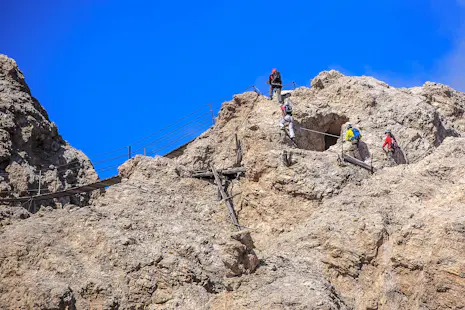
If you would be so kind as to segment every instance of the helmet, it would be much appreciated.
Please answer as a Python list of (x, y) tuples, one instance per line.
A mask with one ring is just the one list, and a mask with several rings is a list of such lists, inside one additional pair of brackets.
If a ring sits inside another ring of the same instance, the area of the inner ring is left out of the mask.
[(390, 135), (391, 131), (390, 129), (386, 129), (385, 134), (389, 133)]
[(274, 73), (278, 70), (274, 68), (273, 68), (272, 71), (272, 73)]
[(352, 128), (352, 124), (349, 123), (347, 126), (348, 129)]

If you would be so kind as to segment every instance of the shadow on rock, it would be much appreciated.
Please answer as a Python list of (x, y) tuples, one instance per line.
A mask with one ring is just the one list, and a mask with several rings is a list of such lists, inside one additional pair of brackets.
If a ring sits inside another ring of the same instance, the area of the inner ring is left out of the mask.
[(357, 159), (359, 159), (363, 161), (370, 158), (371, 156), (371, 154), (367, 145), (364, 141), (360, 141), (358, 145), (358, 154), (355, 154)]
[(393, 158), (396, 164), (406, 164), (408, 163), (405, 155), (402, 149), (398, 148), (394, 151)]

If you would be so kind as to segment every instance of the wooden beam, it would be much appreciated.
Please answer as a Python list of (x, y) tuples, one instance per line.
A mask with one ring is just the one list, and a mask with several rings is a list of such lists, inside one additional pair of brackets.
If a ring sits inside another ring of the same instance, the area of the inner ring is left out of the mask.
[(224, 200), (228, 209), (229, 216), (232, 222), (236, 227), (240, 228), (240, 226), (236, 217), (236, 215), (231, 201), (231, 197), (228, 197), (223, 188), (222, 184), (221, 179), (217, 171), (212, 164), (211, 169), (212, 173), (215, 179), (215, 181), (217, 185), (223, 200)]
[(236, 150), (236, 166), (240, 166), (242, 161), (242, 149), (241, 144), (238, 138), (237, 133), (235, 134)]
[[(217, 171), (219, 174), (226, 175), (234, 175), (239, 173), (243, 173), (247, 170), (243, 167), (236, 167), (238, 168), (222, 169), (221, 169)], [(192, 174), (192, 177), (198, 178), (209, 177), (214, 177), (214, 174), (210, 171), (197, 171)]]
[[(237, 196), (241, 194), (242, 194), (242, 192), (238, 192), (238, 193), (232, 195), (226, 198), (228, 199), (232, 199)], [(220, 205), (224, 202), (226, 201), (223, 199), (221, 199), (218, 204)]]
[(366, 163), (353, 157), (343, 154), (343, 160), (350, 163), (361, 167), (372, 172), (375, 172), (377, 169)]

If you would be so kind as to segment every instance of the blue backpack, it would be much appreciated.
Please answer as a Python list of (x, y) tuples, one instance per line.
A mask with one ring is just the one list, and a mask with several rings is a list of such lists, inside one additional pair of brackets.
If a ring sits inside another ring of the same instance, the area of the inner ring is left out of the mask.
[(356, 128), (352, 128), (352, 133), (353, 131), (354, 137), (352, 138), (356, 139), (360, 139), (361, 137), (360, 131)]

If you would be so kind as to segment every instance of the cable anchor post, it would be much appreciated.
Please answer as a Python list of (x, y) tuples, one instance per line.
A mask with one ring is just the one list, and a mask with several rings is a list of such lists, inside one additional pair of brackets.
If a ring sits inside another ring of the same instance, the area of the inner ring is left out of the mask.
[(42, 194), (41, 193), (41, 186), (42, 174), (42, 170), (39, 170), (39, 174), (38, 187), (38, 195)]
[(340, 136), (341, 142), (341, 158), (344, 158), (344, 148), (343, 150), (344, 136), (342, 132), (341, 133), (341, 138)]
[(259, 95), (263, 95), (258, 88), (254, 85), (255, 86), (252, 86), (255, 92)]
[(212, 125), (215, 125), (215, 118), (212, 105), (213, 104), (209, 103), (210, 111), (212, 119)]

